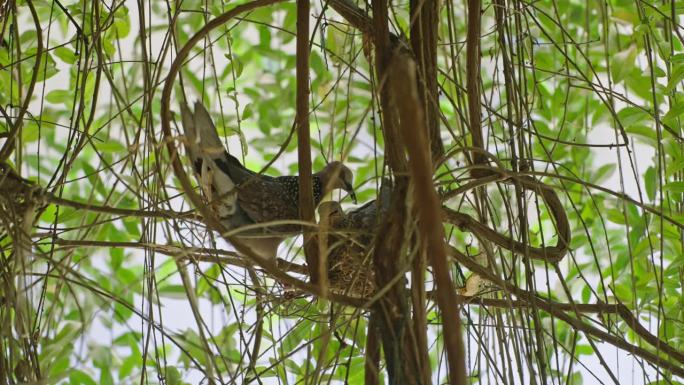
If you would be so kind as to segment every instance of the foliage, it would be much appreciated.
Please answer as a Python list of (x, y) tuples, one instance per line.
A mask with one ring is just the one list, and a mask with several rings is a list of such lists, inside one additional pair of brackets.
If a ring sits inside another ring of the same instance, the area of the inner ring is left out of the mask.
[[(44, 379), (49, 383), (195, 383), (212, 374), (222, 382), (363, 383), (368, 313), (294, 291), (233, 254), (232, 247), (198, 221), (172, 171), (160, 128), (161, 88), (176, 52), (206, 23), (238, 3), (202, 2), (83, 2), (28, 0), (0, 2), (0, 143), (17, 147), (8, 160), (21, 175), (49, 191), (28, 234), (31, 245), (26, 261), (18, 263), (22, 225), (5, 206), (0, 227), (2, 349), (1, 384)], [(557, 304), (593, 304), (602, 311), (558, 310), (617, 339), (677, 365), (676, 361), (605, 304), (624, 304), (640, 325), (679, 352), (684, 352), (683, 248), (684, 151), (681, 132), (684, 109), (684, 4), (676, 2), (515, 1), (483, 3), (481, 48), (483, 125), (488, 148), (508, 170), (536, 177), (557, 190), (572, 227), (571, 252), (558, 266), (531, 260), (477, 238), (457, 226), (444, 224), (448, 243), (484, 265), (495, 265), (499, 276), (518, 287)], [(283, 151), (267, 172), (272, 175), (297, 173), (296, 140), (289, 140), (295, 113), (295, 54), (296, 4), (288, 2), (255, 10), (223, 26), (193, 48), (174, 90), (171, 107), (199, 97), (210, 109), (229, 150), (257, 171)], [(532, 305), (479, 306), (475, 300), (461, 308), (469, 382), (486, 383), (543, 381), (575, 384), (636, 378), (635, 383), (678, 383), (671, 370)], [(367, 39), (323, 2), (313, 4), (311, 68), (311, 136), (315, 171), (331, 160), (343, 159), (354, 170), (361, 203), (374, 199), (385, 168), (377, 85)], [(445, 2), (440, 9), (438, 53), (441, 131), (448, 159), (435, 173), (435, 185), (444, 196), (468, 182), (468, 160), (460, 149), (471, 145), (465, 85), (465, 4)], [(533, 192), (520, 194), (512, 184), (489, 184), (480, 202), (468, 192), (443, 203), (455, 210), (485, 216), (492, 229), (535, 246), (558, 242), (550, 211)], [(446, 383), (444, 350), (438, 310), (428, 301), (429, 354), (434, 383)], [(410, 36), (409, 4), (395, 1), (390, 12), (394, 34)], [(302, 264), (301, 239), (292, 239), (279, 257)], [(493, 285), (481, 297), (497, 300), (522, 299)], [(471, 270), (453, 262), (452, 279), (463, 286)], [(495, 9), (503, 5), (505, 26), (496, 23)], [(180, 278), (185, 268), (192, 272), (190, 286)]]

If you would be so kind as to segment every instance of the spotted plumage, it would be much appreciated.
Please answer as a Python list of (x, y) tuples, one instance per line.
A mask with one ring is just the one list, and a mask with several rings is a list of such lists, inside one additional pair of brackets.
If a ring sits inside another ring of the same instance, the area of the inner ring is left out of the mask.
[(389, 208), (391, 188), (389, 181), (385, 181), (380, 191), (379, 198), (369, 202), (360, 207), (345, 213), (339, 203), (332, 201), (324, 202), (319, 206), (318, 211), (322, 222), (327, 221), (331, 232), (328, 238), (328, 273), (330, 284), (333, 290), (364, 296), (374, 293), (375, 287), (371, 263), (371, 247), (377, 231), (377, 227)]
[[(268, 258), (274, 258), (279, 244), (288, 236), (301, 231), (299, 226), (292, 224), (281, 224), (262, 226), (252, 226), (277, 221), (291, 221), (299, 218), (299, 182), (297, 176), (288, 176), (274, 177), (256, 173), (244, 167), (239, 160), (227, 152), (219, 138), (209, 114), (201, 103), (197, 101), (194, 113), (186, 106), (182, 104), (181, 109), (186, 140), (186, 148), (193, 165), (202, 190), (224, 225), (228, 230), (237, 230), (237, 236), (261, 256)], [(340, 188), (348, 192), (355, 201), (351, 171), (340, 162), (331, 162), (322, 170), (312, 175), (314, 202), (317, 206), (325, 194), (333, 189)], [(240, 229), (248, 225), (248, 229)]]

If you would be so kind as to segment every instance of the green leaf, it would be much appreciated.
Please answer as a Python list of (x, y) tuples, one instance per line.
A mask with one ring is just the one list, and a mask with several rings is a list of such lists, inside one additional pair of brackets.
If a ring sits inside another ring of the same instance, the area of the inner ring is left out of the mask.
[[(122, 303), (118, 302), (117, 301), (114, 305), (114, 311), (116, 315), (118, 316), (114, 319), (123, 323), (130, 319), (133, 314), (133, 310), (128, 306), (124, 306)], [(132, 302), (132, 298), (129, 298), (128, 303), (130, 304)]]
[(265, 48), (271, 48), (271, 31), (265, 26), (263, 27), (258, 28), (259, 36), (259, 45)]
[(633, 126), (626, 127), (625, 130), (627, 133), (635, 135), (643, 140), (647, 143), (655, 147), (657, 142), (657, 134), (653, 128), (648, 126), (640, 125), (631, 125)]
[(665, 178), (669, 179), (670, 178), (678, 172), (682, 170), (684, 170), (684, 159), (667, 166), (666, 169)]
[(56, 63), (52, 56), (49, 52), (45, 52), (41, 57), (41, 61), (40, 65), (38, 69), (38, 75), (36, 78), (36, 82), (41, 82), (52, 77), (58, 73), (58, 69), (56, 67)]
[(54, 50), (54, 54), (64, 62), (68, 64), (73, 64), (77, 61), (77, 57), (73, 51), (69, 48), (65, 46), (60, 46)]
[(70, 105), (73, 98), (72, 91), (66, 90), (53, 90), (48, 92), (45, 98), (49, 103), (57, 104)]
[(604, 181), (611, 176), (614, 172), (616, 168), (616, 164), (610, 163), (600, 167), (593, 176), (593, 178), (592, 182), (596, 184), (599, 184)]
[(577, 355), (590, 355), (594, 353), (594, 349), (589, 345), (577, 345), (576, 350), (575, 350)]
[(214, 283), (221, 273), (221, 267), (217, 264), (213, 264), (207, 269), (203, 272), (201, 277), (197, 285), (197, 289), (196, 290), (198, 295), (201, 295), (211, 289), (211, 287)]
[(664, 115), (663, 120), (666, 124), (671, 125), (675, 125), (677, 120), (684, 112), (684, 101), (680, 101), (671, 106), (670, 110)]
[(114, 385), (113, 377), (112, 376), (110, 371), (108, 367), (106, 368), (101, 368), (99, 383), (101, 385)]
[(128, 9), (125, 5), (120, 7), (119, 7), (115, 14), (114, 23), (114, 30), (116, 31), (116, 35), (119, 39), (124, 38), (129, 35), (130, 31), (130, 18), (128, 14)]
[(635, 107), (629, 106), (631, 107), (626, 107), (620, 110), (617, 115), (621, 123), (624, 127), (628, 127), (638, 123), (640, 123), (650, 119), (651, 117), (648, 112), (641, 108)]
[(137, 353), (139, 352), (135, 352), (130, 355), (123, 361), (119, 370), (119, 378), (120, 380), (126, 377), (132, 373), (133, 369), (142, 367), (142, 357)]
[(166, 383), (169, 385), (178, 385), (183, 383), (182, 380), (182, 376), (179, 370), (174, 366), (166, 366), (165, 371)]
[(89, 375), (84, 372), (77, 369), (72, 369), (69, 376), (70, 382), (71, 385), (98, 385)]
[(115, 272), (117, 279), (126, 286), (127, 286), (135, 282), (140, 282), (140, 277), (136, 273), (131, 270), (126, 268), (120, 267)]
[(607, 219), (612, 222), (620, 225), (624, 225), (626, 224), (625, 217), (623, 212), (615, 208), (610, 208), (605, 211), (605, 212)]
[(244, 107), (242, 115), (242, 119), (244, 120), (248, 119), (253, 116), (253, 110), (252, 103), (249, 103)]
[(27, 30), (21, 34), (19, 41), (21, 45), (25, 47), (23, 52), (27, 52), (29, 47), (35, 47), (35, 43), (37, 42), (37, 33), (34, 28), (33, 29)]
[(163, 284), (165, 285), (160, 285), (159, 289), (159, 295), (166, 298), (179, 299), (187, 299), (187, 294), (183, 285), (177, 284)]
[(621, 82), (635, 67), (636, 63), (636, 59), (638, 54), (637, 46), (633, 44), (627, 49), (614, 55), (611, 64), (611, 74), (614, 82), (617, 83)]
[(116, 48), (110, 39), (102, 39), (102, 47), (107, 57), (110, 58), (114, 57), (114, 56), (116, 52)]
[(236, 55), (224, 54), (224, 55), (230, 62), (223, 72), (227, 75), (229, 75), (229, 79), (232, 79), (233, 74), (236, 79), (240, 77), (244, 69), (243, 61)]
[(288, 333), (282, 342), (282, 347), (285, 351), (290, 352), (295, 350), (299, 345), (305, 341), (307, 341), (312, 334), (313, 325), (311, 321), (304, 319)]
[(675, 89), (679, 85), (681, 85), (684, 78), (684, 63), (678, 64), (674, 66), (673, 70), (667, 85), (664, 92), (669, 93)]
[(116, 140), (112, 139), (107, 139), (103, 141), (96, 144), (96, 148), (100, 151), (107, 153), (113, 153), (126, 152), (126, 148), (123, 144)]
[(33, 121), (29, 121), (21, 128), (21, 138), (24, 143), (30, 143), (38, 141), (39, 137), (39, 128)]
[(581, 372), (574, 372), (570, 377), (570, 378), (567, 383), (569, 384), (576, 385), (582, 385), (583, 383), (583, 377)]
[(663, 186), (663, 190), (667, 192), (674, 193), (684, 193), (684, 181), (674, 181), (676, 182), (671, 182), (667, 183)]
[(52, 362), (49, 368), (48, 377), (53, 380), (56, 380), (66, 375), (69, 368), (70, 364), (69, 356), (63, 354), (60, 356), (58, 356), (56, 360)]

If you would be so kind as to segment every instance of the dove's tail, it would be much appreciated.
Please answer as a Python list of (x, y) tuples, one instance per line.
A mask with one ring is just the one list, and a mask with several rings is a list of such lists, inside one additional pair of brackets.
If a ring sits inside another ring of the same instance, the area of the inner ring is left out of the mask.
[(194, 113), (190, 111), (187, 105), (181, 104), (181, 111), (184, 129), (186, 137), (191, 146), (196, 145), (192, 150), (200, 150), (205, 154), (212, 156), (221, 155), (225, 152), (225, 148), (219, 137), (215, 126), (207, 110), (201, 102), (197, 101), (194, 106)]
[(200, 187), (207, 198), (214, 203), (220, 217), (226, 217), (234, 214), (236, 197), (235, 190), (236, 181), (231, 178), (230, 174), (221, 169), (220, 165), (228, 154), (217, 133), (216, 128), (208, 112), (201, 102), (197, 101), (193, 113), (186, 104), (181, 104), (181, 113), (183, 129), (185, 137), (184, 142), (188, 155), (191, 159)]

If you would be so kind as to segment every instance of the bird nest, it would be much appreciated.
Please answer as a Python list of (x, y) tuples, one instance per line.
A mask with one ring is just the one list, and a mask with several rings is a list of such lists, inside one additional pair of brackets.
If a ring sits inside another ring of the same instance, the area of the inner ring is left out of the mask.
[(374, 274), (370, 256), (361, 261), (355, 256), (346, 255), (329, 264), (329, 276), (330, 286), (333, 291), (341, 294), (352, 295), (362, 297), (370, 297), (375, 293), (376, 289)]
[(24, 214), (29, 207), (40, 194), (40, 189), (29, 181), (21, 177), (13, 170), (9, 166), (0, 163), (0, 216), (3, 220), (4, 225), (11, 223), (19, 223), (23, 220)]
[(381, 189), (380, 198), (366, 203), (362, 206), (345, 212), (338, 202), (328, 201), (321, 203), (318, 210), (321, 220), (320, 225), (323, 232), (330, 230), (327, 241), (328, 246), (327, 261), (329, 280), (331, 289), (335, 292), (363, 297), (369, 297), (377, 290), (372, 262), (373, 240), (378, 227), (380, 217), (386, 213), (388, 208), (390, 188), (390, 183), (386, 182)]
[(373, 295), (376, 290), (375, 278), (373, 270), (371, 246), (372, 238), (365, 234), (358, 234), (349, 233), (343, 234), (337, 233), (331, 237), (328, 250), (328, 278), (331, 291), (341, 294), (350, 295), (361, 297), (368, 297)]

